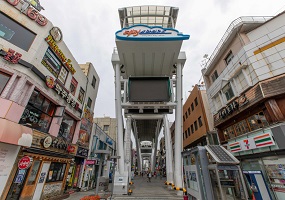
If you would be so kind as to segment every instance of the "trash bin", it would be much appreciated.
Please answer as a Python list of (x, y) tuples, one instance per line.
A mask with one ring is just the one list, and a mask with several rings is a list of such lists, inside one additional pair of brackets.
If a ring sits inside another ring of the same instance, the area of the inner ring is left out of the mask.
[(183, 198), (183, 200), (188, 200), (188, 195), (184, 195)]

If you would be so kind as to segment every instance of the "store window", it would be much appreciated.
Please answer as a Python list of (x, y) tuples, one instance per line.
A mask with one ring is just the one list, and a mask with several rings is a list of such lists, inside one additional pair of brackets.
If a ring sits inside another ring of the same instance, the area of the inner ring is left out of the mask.
[(23, 26), (19, 24), (7, 16), (0, 12), (0, 38), (2, 38), (7, 41), (22, 49), (26, 51), (28, 51), (34, 40), (36, 36), (36, 34), (32, 32)]
[[(5, 73), (1, 72), (0, 73), (0, 94), (1, 94), (9, 80), (11, 76)], [(1, 35), (1, 30), (0, 33)]]
[(37, 160), (36, 159), (33, 163), (33, 165), (30, 172), (27, 182), (27, 185), (34, 185), (36, 181), (36, 177), (38, 173), (41, 161)]
[(63, 119), (61, 124), (59, 132), (59, 136), (65, 139), (68, 143), (72, 142), (73, 137), (75, 130), (77, 121), (69, 115), (66, 113), (63, 114)]
[(52, 162), (49, 169), (48, 176), (46, 182), (52, 182), (61, 181), (63, 180), (66, 167), (66, 163), (64, 163)]
[(75, 94), (78, 83), (74, 77), (73, 76), (71, 81), (70, 88), (70, 92), (74, 97), (75, 95)]
[(230, 84), (229, 82), (222, 90), (227, 100), (228, 101), (234, 97), (234, 93)]
[(62, 63), (58, 58), (53, 52), (50, 48), (48, 48), (41, 62), (52, 74), (59, 79), (61, 83), (65, 84), (65, 82), (67, 78), (68, 74), (68, 70), (64, 67)]
[(34, 129), (47, 133), (51, 123), (52, 119), (53, 116), (56, 109), (56, 105), (46, 98), (39, 92), (35, 90), (34, 90), (30, 99), (20, 119), (19, 124), (24, 124), (22, 125), (28, 126)]
[(84, 98), (85, 92), (81, 86), (80, 89), (78, 97), (78, 101), (81, 103), (82, 103)]
[(270, 125), (269, 124), (267, 121), (263, 112), (260, 112), (255, 114), (254, 115), (249, 117), (248, 119), (247, 117), (247, 121), (250, 127), (251, 131), (254, 130)]

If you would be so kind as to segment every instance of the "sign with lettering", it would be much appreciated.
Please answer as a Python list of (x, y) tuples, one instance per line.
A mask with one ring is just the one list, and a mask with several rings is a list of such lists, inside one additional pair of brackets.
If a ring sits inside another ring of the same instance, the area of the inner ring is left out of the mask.
[(271, 133), (266, 133), (258, 135), (257, 135), (253, 137), (245, 138), (241, 140), (234, 142), (229, 142), (229, 147), (230, 151), (234, 153), (242, 151), (250, 150), (258, 148), (270, 146), (275, 145), (275, 142), (272, 137)]
[(178, 30), (170, 28), (163, 28), (159, 26), (136, 25), (135, 25), (127, 28), (123, 28), (123, 29), (116, 32), (116, 38), (122, 40), (144, 41), (164, 41), (183, 40), (188, 40), (190, 36), (189, 35), (185, 35), (179, 32)]
[[(17, 9), (22, 13), (29, 17), (30, 19), (35, 21), (38, 25), (43, 26), (45, 26), (48, 22), (47, 18), (40, 14), (39, 12), (42, 8), (39, 3), (33, 2), (36, 0), (30, 1), (32, 0), (19, 1), (21, 0), (6, 0), (6, 1)], [(17, 5), (19, 4), (20, 6)], [(30, 6), (31, 5), (33, 6)]]
[(21, 58), (22, 56), (23, 55), (19, 53), (14, 51), (15, 50), (13, 50), (9, 48), (8, 52), (6, 52), (6, 54), (3, 58), (8, 61), (14, 64), (17, 64)]
[(68, 90), (67, 90), (58, 83), (56, 79), (54, 82), (54, 79), (52, 77), (48, 76), (46, 76), (46, 85), (50, 88), (55, 90), (61, 97), (62, 98), (76, 110), (80, 109), (79, 108), (79, 105), (72, 97)]
[(47, 35), (49, 36), (45, 38), (46, 42), (48, 43), (50, 47), (55, 53), (62, 62), (69, 70), (73, 75), (76, 71), (73, 67), (71, 63), (71, 59), (66, 58), (66, 57), (62, 51), (57, 45), (56, 42), (51, 35)]
[(32, 158), (28, 156), (23, 156), (25, 157), (22, 157), (18, 163), (18, 169), (22, 170), (27, 169), (31, 166), (33, 160)]
[(218, 115), (216, 115), (215, 121), (221, 119), (221, 118), (223, 119), (230, 115), (236, 110), (239, 108), (239, 103), (237, 101), (233, 101), (224, 108), (222, 109), (218, 112)]
[(111, 138), (107, 137), (106, 138), (106, 143), (110, 145), (113, 145), (113, 142)]
[(26, 170), (18, 170), (18, 173), (14, 181), (14, 183), (20, 183), (20, 185), (23, 181), (25, 177)]
[(87, 158), (88, 156), (88, 149), (82, 148), (83, 147), (78, 147), (77, 153), (76, 156), (79, 156)]
[(50, 34), (53, 38), (55, 42), (60, 43), (58, 42), (62, 41), (63, 36), (60, 28), (56, 27), (54, 27), (50, 30)]
[(51, 136), (49, 136), (45, 137), (42, 141), (42, 144), (44, 148), (46, 148), (50, 147), (52, 143), (52, 139)]
[(79, 144), (85, 146), (89, 146), (89, 141), (92, 129), (93, 122), (92, 124), (93, 118), (93, 112), (91, 112), (89, 108), (85, 105), (84, 110), (83, 116), (81, 120), (81, 125), (80, 127), (78, 140)]

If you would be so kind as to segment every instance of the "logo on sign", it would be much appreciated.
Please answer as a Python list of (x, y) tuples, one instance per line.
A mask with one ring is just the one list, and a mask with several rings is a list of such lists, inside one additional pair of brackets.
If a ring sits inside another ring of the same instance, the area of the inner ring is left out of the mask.
[(51, 146), (52, 142), (52, 138), (49, 136), (48, 136), (43, 140), (42, 144), (44, 148), (47, 148)]
[(21, 158), (18, 164), (18, 169), (23, 170), (23, 169), (27, 169), (31, 166), (33, 158), (32, 160), (32, 158), (28, 156), (25, 156)]

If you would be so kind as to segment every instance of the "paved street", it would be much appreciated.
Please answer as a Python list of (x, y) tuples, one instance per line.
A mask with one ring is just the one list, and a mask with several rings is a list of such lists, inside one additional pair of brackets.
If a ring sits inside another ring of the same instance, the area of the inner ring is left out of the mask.
[[(167, 186), (163, 185), (166, 180), (166, 178), (165, 177), (160, 180), (160, 178), (156, 178), (152, 177), (151, 182), (147, 182), (147, 177), (136, 176), (134, 180), (134, 185), (131, 186), (131, 187), (133, 191), (132, 195), (128, 196), (129, 195), (114, 195), (111, 200), (125, 200), (123, 199), (130, 200), (157, 200), (161, 199), (165, 200), (169, 199), (174, 200), (182, 200), (184, 196), (177, 196), (175, 191), (167, 189)], [(78, 200), (83, 197), (86, 196), (91, 195), (95, 193), (95, 190), (89, 190), (91, 191), (81, 192), (71, 194), (68, 200)]]

